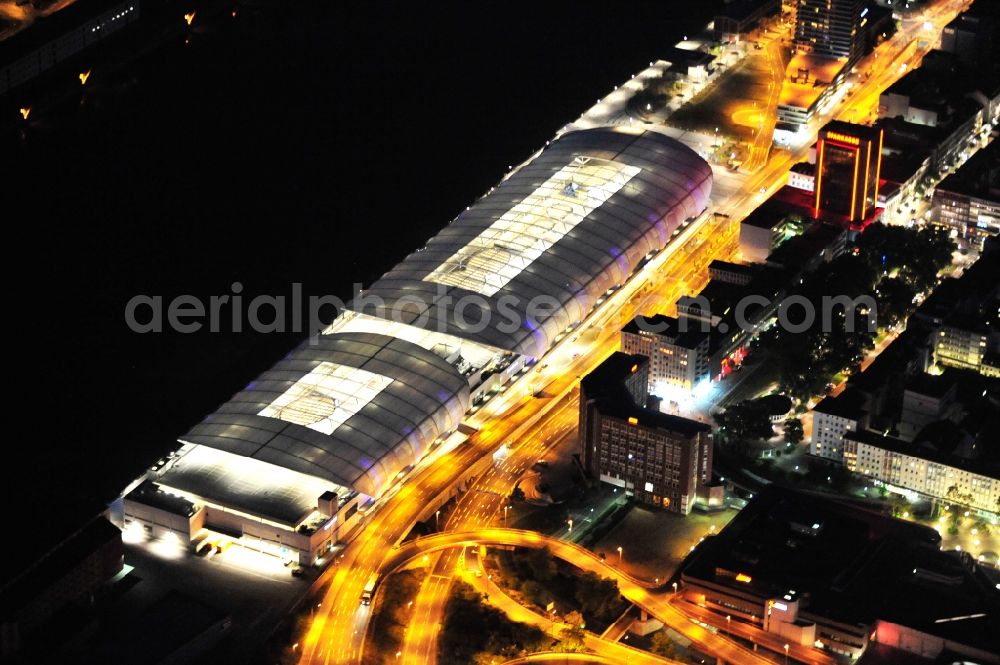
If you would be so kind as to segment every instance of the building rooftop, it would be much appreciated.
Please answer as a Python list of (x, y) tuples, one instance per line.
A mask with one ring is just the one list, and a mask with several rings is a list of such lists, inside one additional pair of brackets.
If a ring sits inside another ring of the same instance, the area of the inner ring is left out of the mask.
[(831, 84), (838, 74), (847, 64), (847, 60), (813, 54), (797, 53), (791, 59), (786, 69), (785, 79), (779, 99), (779, 105), (791, 106), (807, 109), (814, 105), (824, 90)]
[(838, 226), (820, 223), (813, 223), (807, 227), (803, 233), (790, 237), (774, 249), (767, 259), (768, 264), (780, 266), (797, 272), (819, 255), (823, 254), (837, 242), (845, 233), (844, 229)]
[(37, 559), (34, 564), (0, 586), (0, 619), (5, 618), (7, 614), (15, 612), (38, 596), (43, 590), (60, 581), (86, 558), (110, 542), (121, 542), (122, 532), (101, 514), (93, 518), (84, 526)]
[(930, 149), (926, 148), (895, 152), (883, 157), (880, 173), (882, 180), (897, 183), (904, 183), (908, 181), (919, 172), (930, 155)]
[(632, 395), (625, 385), (625, 380), (642, 366), (648, 364), (649, 360), (645, 356), (615, 352), (589, 374), (581, 379), (581, 394), (588, 400), (595, 400), (600, 414), (625, 420), (634, 419), (636, 425), (649, 428), (666, 430), (690, 436), (711, 431), (711, 427), (704, 423), (650, 409), (636, 403)]
[(710, 262), (709, 267), (710, 271), (714, 270), (732, 272), (748, 276), (754, 275), (758, 271), (758, 266), (732, 262), (716, 259)]
[[(188, 662), (188, 658), (179, 655), (210, 630), (218, 631), (218, 625), (227, 626), (227, 614), (199, 600), (175, 590), (171, 590), (144, 609), (113, 624), (102, 627), (95, 640), (77, 662), (86, 665), (112, 663), (119, 665), (146, 665), (152, 663)], [(209, 640), (209, 647), (215, 643)]]
[(264, 462), (272, 468), (283, 468), (298, 474), (322, 479), (329, 485), (350, 489), (377, 497), (404, 467), (417, 461), (436, 436), (455, 429), (470, 403), (470, 381), (440, 354), (403, 339), (375, 332), (339, 332), (308, 339), (188, 432), (180, 440)]
[(956, 172), (948, 176), (937, 185), (936, 191), (945, 191), (1000, 203), (1000, 142), (992, 141), (988, 146), (980, 150), (966, 161)]
[(919, 372), (915, 374), (907, 380), (905, 388), (907, 391), (930, 397), (939, 398), (944, 396), (953, 389), (955, 385), (957, 372), (949, 370), (938, 375), (934, 375), (924, 372)]
[[(660, 314), (649, 317), (637, 316), (624, 327), (622, 331), (637, 334), (645, 332), (649, 332), (672, 339), (672, 344), (683, 348), (694, 349), (708, 337), (708, 333), (697, 329), (697, 324), (684, 324), (676, 318)], [(685, 327), (690, 327), (690, 330), (681, 330)]]
[(821, 128), (820, 132), (835, 133), (877, 143), (880, 137), (880, 132), (879, 128), (837, 120), (832, 120), (827, 123)]
[(292, 528), (296, 527), (317, 508), (319, 497), (330, 490), (341, 496), (350, 494), (350, 490), (338, 487), (322, 479), (254, 459), (203, 446), (185, 446), (169, 468), (157, 481), (161, 488), (178, 492), (229, 508), (250, 512)]
[(126, 496), (128, 500), (143, 504), (160, 510), (187, 518), (195, 514), (196, 506), (193, 502), (179, 495), (164, 491), (155, 483), (147, 481), (142, 483)]
[[(444, 229), (365, 290), (365, 301), (378, 300), (403, 323), (434, 330), (527, 357), (539, 358), (568, 326), (582, 319), (609, 287), (622, 282), (645, 255), (664, 246), (681, 223), (700, 214), (708, 204), (713, 180), (711, 168), (695, 151), (680, 142), (656, 132), (617, 127), (576, 131), (564, 134), (453, 220)], [(467, 305), (460, 313), (455, 303), (468, 303), (473, 293), (483, 297), (473, 300), (488, 325), (472, 327), (467, 322), (477, 318)], [(560, 303), (542, 316), (532, 304), (539, 295)], [(370, 309), (355, 301), (353, 308)], [(504, 311), (500, 313), (498, 302), (505, 301)], [(510, 326), (512, 316), (519, 325)]]
[[(931, 528), (891, 518), (839, 500), (770, 485), (753, 499), (717, 536), (707, 537), (689, 558), (682, 571), (682, 578), (708, 581), (765, 599), (783, 596), (793, 590), (800, 601), (800, 618), (819, 617), (848, 624), (872, 625), (880, 620), (899, 624), (979, 649), (988, 649), (1000, 626), (1000, 594), (968, 553), (940, 551), (940, 535)], [(742, 574), (748, 581), (736, 581), (736, 574)]]
[(866, 412), (865, 407), (866, 399), (864, 394), (849, 386), (837, 396), (828, 396), (824, 398), (814, 407), (812, 411), (834, 416), (850, 419), (857, 420), (864, 416)]
[(762, 11), (777, 11), (780, 7), (780, 3), (775, 0), (728, 0), (715, 13), (716, 21), (720, 17), (726, 18), (738, 21), (742, 21)]

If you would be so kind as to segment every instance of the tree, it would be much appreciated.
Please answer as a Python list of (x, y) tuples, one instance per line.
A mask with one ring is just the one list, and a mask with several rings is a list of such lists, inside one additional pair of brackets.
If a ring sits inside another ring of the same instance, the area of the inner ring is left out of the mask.
[(585, 642), (585, 635), (584, 630), (577, 625), (572, 625), (562, 629), (559, 634), (560, 640), (556, 648), (557, 651), (564, 652), (581, 652), (586, 649)]
[(548, 582), (554, 577), (557, 571), (555, 560), (552, 556), (550, 550), (546, 547), (539, 549), (532, 549), (528, 551), (525, 561), (532, 577), (539, 582)]
[(661, 629), (653, 634), (650, 644), (650, 648), (653, 653), (668, 659), (677, 660), (679, 655), (675, 643), (669, 637), (665, 629)]
[(972, 504), (974, 500), (974, 495), (971, 493), (963, 493), (957, 485), (953, 485), (948, 488), (946, 495), (946, 498), (950, 501), (957, 503), (968, 505)]
[(749, 450), (747, 442), (752, 440), (767, 439), (773, 436), (773, 428), (768, 415), (760, 402), (753, 400), (746, 400), (733, 405), (716, 415), (715, 419), (722, 439), (732, 452), (745, 457)]
[(804, 432), (802, 423), (799, 418), (787, 418), (784, 423), (784, 434), (785, 440), (789, 443), (796, 445), (802, 441), (804, 437)]
[(583, 613), (597, 619), (606, 619), (613, 618), (618, 608), (618, 602), (620, 595), (616, 580), (603, 578), (596, 574), (588, 571), (578, 577), (574, 597)]
[(521, 591), (530, 602), (540, 607), (546, 607), (552, 599), (550, 594), (545, 587), (541, 585), (538, 581), (532, 580), (527, 580), (521, 586)]
[(566, 614), (564, 618), (566, 623), (572, 626), (577, 626), (582, 629), (585, 628), (585, 621), (583, 615), (578, 611), (572, 610)]

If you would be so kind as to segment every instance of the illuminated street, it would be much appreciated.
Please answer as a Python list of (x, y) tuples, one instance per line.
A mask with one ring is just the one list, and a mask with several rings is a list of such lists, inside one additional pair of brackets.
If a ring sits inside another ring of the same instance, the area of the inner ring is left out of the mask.
[[(789, 167), (802, 153), (777, 152), (729, 199), (715, 201), (716, 210), (730, 215), (727, 242), (711, 229), (712, 216), (705, 216), (685, 231), (691, 240), (677, 239), (640, 274), (608, 299), (599, 311), (581, 325), (579, 339), (565, 340), (549, 353), (541, 370), (507, 388), (501, 400), (493, 400), (469, 421), (480, 429), (468, 442), (422, 472), (407, 479), (398, 495), (371, 518), (367, 526), (348, 548), (344, 561), (325, 575), (332, 581), (322, 612), (303, 641), (303, 662), (353, 662), (360, 656), (363, 622), (356, 601), (368, 571), (386, 568), (380, 562), (402, 537), (420, 506), (434, 497), (434, 490), (452, 469), (462, 468), (509, 440), (512, 444), (511, 456), (490, 468), (461, 498), (444, 527), (451, 529), (481, 527), (502, 521), (502, 509), (513, 483), (552, 441), (574, 428), (576, 416), (573, 388), (575, 378), (587, 372), (615, 348), (617, 328), (636, 313), (668, 313), (679, 295), (695, 292), (706, 279), (705, 268), (711, 259), (734, 257), (734, 226), (743, 212), (763, 197), (759, 190), (770, 191), (781, 183)], [(904, 73), (897, 64), (880, 69), (881, 63), (896, 63), (896, 58), (924, 29), (922, 20), (905, 21), (903, 30), (879, 49), (875, 74), (840, 102), (840, 115), (877, 105), (878, 92)], [(438, 564), (416, 601), (419, 616), (426, 617), (406, 639), (407, 662), (434, 662), (432, 638), (440, 621), (447, 584), (440, 578), (455, 566)], [(925, 18), (940, 28), (967, 3), (933, 4)], [(657, 608), (680, 626), (686, 622), (676, 608), (665, 603)], [(724, 652), (737, 648), (714, 635), (706, 644)], [(533, 390), (543, 389), (546, 397), (534, 400), (525, 393), (524, 382), (531, 382)], [(697, 628), (688, 629), (702, 644), (708, 634)], [(827, 662), (811, 653), (799, 655), (809, 662)], [(603, 324), (592, 330), (593, 319)]]
[[(75, 432), (73, 447), (25, 446), (4, 470), (49, 478), (7, 501), (23, 539), (0, 583), (0, 659), (21, 663), (274, 662), (283, 665), (421, 665), (549, 663), (816, 665), (903, 663), (1000, 665), (988, 637), (1000, 631), (999, 337), (996, 330), (1000, 254), (1000, 5), (992, 0), (761, 0), (491, 7), (383, 2), (289, 8), (274, 2), (0, 0), (0, 133), (21, 181), (9, 179), (14, 204), (30, 200), (35, 259), (52, 280), (16, 306), (34, 325), (18, 348), (58, 348), (71, 321), (81, 350), (47, 371), (18, 366)], [(537, 26), (559, 24), (558, 33), (538, 39)], [(600, 47), (584, 31), (601, 26)]]

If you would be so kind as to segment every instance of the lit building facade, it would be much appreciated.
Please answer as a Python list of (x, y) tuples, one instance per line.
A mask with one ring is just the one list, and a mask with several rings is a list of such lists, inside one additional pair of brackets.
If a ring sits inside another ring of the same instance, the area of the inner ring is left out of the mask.
[(810, 444), (810, 454), (820, 458), (840, 463), (845, 461), (844, 437), (846, 433), (867, 426), (868, 415), (863, 406), (863, 396), (849, 388), (836, 397), (826, 397), (813, 408), (813, 426)]
[(817, 148), (817, 162), (814, 206), (817, 212), (824, 210), (846, 216), (852, 222), (862, 222), (874, 211), (878, 196), (883, 136), (882, 130), (837, 121), (826, 124), (819, 134)]
[(983, 359), (988, 350), (989, 335), (985, 327), (970, 321), (967, 326), (949, 322), (941, 327), (934, 338), (934, 357), (936, 362), (942, 365), (964, 369), (969, 369), (979, 372), (982, 365)]
[(849, 432), (844, 435), (845, 443), (853, 452), (852, 458), (845, 458), (845, 466), (851, 471), (867, 476), (878, 482), (911, 491), (929, 497), (961, 504), (977, 509), (994, 513), (1000, 512), (1000, 480), (971, 468), (965, 468), (921, 454), (922, 449), (907, 442), (868, 431)]
[(644, 356), (617, 352), (581, 381), (580, 414), (580, 438), (585, 468), (592, 477), (620, 488), (643, 503), (686, 515), (691, 512), (700, 490), (707, 488), (711, 480), (712, 454), (711, 428), (703, 423), (644, 408), (648, 393), (649, 360)]
[[(650, 368), (648, 382), (650, 392), (659, 396), (657, 386), (675, 386), (690, 392), (699, 382), (710, 377), (709, 356), (709, 335), (701, 331), (695, 322), (685, 322), (684, 326), (675, 318), (661, 315), (650, 317), (637, 317), (621, 330), (621, 350), (629, 354), (639, 354), (648, 357)], [(689, 326), (691, 330), (681, 330)]]
[(852, 62), (860, 56), (861, 39), (860, 32), (866, 11), (863, 0), (798, 0), (797, 15), (794, 40), (796, 48), (801, 51), (847, 59)]

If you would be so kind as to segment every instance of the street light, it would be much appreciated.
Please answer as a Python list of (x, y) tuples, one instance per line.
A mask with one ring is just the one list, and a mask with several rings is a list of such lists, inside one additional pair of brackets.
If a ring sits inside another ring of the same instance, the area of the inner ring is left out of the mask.
[(572, 519), (568, 519), (568, 532), (572, 533), (573, 521)]
[(673, 593), (676, 594), (678, 589), (678, 584), (675, 582), (673, 582), (672, 585), (673, 589)]
[(785, 664), (787, 665), (788, 661), (789, 646), (790, 646), (787, 642), (785, 645), (784, 643), (785, 659)]
[(435, 511), (436, 521), (436, 530), (439, 530), (439, 524), (440, 510)]
[(619, 561), (620, 565), (622, 563), (623, 555), (623, 549), (621, 546), (617, 546), (617, 551), (619, 555)]
[(395, 655), (397, 661), (398, 661), (401, 655), (401, 651), (397, 651)]
[(727, 614), (726, 618), (727, 626), (727, 636), (731, 636), (731, 616)]

